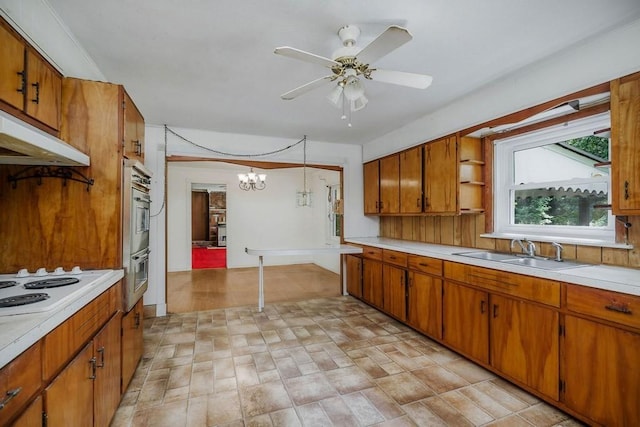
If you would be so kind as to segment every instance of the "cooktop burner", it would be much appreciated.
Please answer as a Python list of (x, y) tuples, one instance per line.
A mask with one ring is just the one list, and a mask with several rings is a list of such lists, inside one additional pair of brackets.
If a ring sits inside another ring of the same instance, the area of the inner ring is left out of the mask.
[(16, 281), (10, 280), (12, 281), (0, 281), (0, 289), (2, 289), (12, 287), (17, 285), (20, 284)]
[(25, 284), (24, 287), (27, 289), (42, 289), (59, 287), (71, 285), (79, 282), (79, 279), (72, 277), (63, 277), (61, 278), (49, 278), (41, 280), (30, 282)]
[(24, 305), (38, 302), (43, 301), (50, 298), (48, 294), (44, 293), (32, 293), (26, 294), (16, 295), (0, 299), (0, 307), (12, 307)]

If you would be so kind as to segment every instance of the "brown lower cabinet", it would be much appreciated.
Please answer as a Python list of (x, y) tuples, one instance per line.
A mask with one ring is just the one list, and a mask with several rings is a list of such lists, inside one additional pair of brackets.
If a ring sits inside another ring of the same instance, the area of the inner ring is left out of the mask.
[(363, 261), (362, 288), (362, 296), (363, 300), (381, 309), (383, 308), (382, 268), (383, 266), (382, 262), (365, 258)]
[(120, 402), (120, 374), (121, 370), (120, 355), (120, 334), (121, 314), (117, 313), (112, 318), (64, 369), (45, 390), (44, 395), (45, 408), (48, 425), (57, 426), (108, 426)]
[(143, 353), (143, 302), (141, 298), (131, 310), (122, 317), (122, 376), (121, 393), (125, 392), (131, 380)]
[(489, 350), (488, 293), (477, 289), (450, 282), (445, 281), (443, 295), (443, 341), (463, 354), (475, 360), (486, 364), (489, 360)]
[(406, 270), (402, 268), (397, 267), (387, 264), (383, 264), (383, 280), (382, 284), (383, 290), (383, 310), (399, 320), (405, 322), (407, 318), (406, 296)]
[(345, 255), (346, 269), (346, 274), (347, 280), (346, 285), (348, 294), (349, 294), (357, 298), (362, 298), (362, 259), (360, 256), (352, 255)]
[(45, 426), (85, 427), (89, 426), (108, 427), (121, 400), (122, 362), (121, 356), (122, 342), (121, 283), (120, 281), (86, 305), (65, 321), (0, 370), (0, 393), (18, 392), (6, 402), (4, 407), (0, 409), (0, 426)]

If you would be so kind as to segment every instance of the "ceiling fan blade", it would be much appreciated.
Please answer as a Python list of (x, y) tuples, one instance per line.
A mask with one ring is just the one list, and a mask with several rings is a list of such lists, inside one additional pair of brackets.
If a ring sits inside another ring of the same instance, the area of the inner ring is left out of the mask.
[(321, 65), (330, 68), (334, 66), (340, 66), (341, 64), (328, 58), (290, 47), (285, 46), (283, 47), (279, 47), (274, 50), (274, 53), (295, 59), (307, 62)]
[(356, 56), (358, 61), (364, 64), (371, 64), (412, 39), (412, 35), (404, 28), (395, 25), (388, 28), (369, 44), (362, 49)]
[(296, 88), (281, 95), (282, 100), (291, 100), (295, 98), (316, 88), (321, 86), (327, 82), (335, 79), (335, 76), (330, 75), (315, 80)]
[(371, 74), (371, 80), (376, 81), (421, 89), (425, 89), (431, 85), (433, 79), (431, 76), (427, 75), (412, 73), (397, 71), (374, 69)]

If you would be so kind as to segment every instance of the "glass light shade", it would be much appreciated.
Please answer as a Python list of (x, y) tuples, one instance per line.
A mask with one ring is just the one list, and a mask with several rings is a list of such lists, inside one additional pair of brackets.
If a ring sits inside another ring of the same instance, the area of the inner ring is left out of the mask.
[(266, 180), (266, 174), (258, 174), (258, 180), (261, 182), (265, 182)]
[(343, 92), (346, 99), (350, 101), (353, 101), (363, 96), (365, 92), (364, 87), (358, 78), (354, 76), (350, 76), (346, 79), (346, 83)]
[(341, 108), (342, 104), (343, 86), (339, 82), (332, 90), (327, 97), (328, 100), (337, 108)]
[(360, 98), (356, 99), (353, 101), (351, 101), (351, 110), (354, 111), (358, 111), (362, 109), (367, 105), (368, 101), (368, 100), (363, 94)]

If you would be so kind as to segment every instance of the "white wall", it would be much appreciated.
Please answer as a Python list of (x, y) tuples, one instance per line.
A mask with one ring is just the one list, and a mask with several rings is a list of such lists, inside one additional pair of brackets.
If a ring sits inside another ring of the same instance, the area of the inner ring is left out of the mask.
[(608, 33), (585, 41), (573, 47), (520, 70), (501, 80), (485, 87), (395, 131), (380, 136), (363, 147), (363, 160), (368, 161), (478, 124), (611, 80), (640, 70), (640, 19)]
[[(227, 188), (226, 194), (227, 212), (226, 218), (227, 234), (227, 264), (229, 268), (257, 266), (257, 257), (245, 254), (245, 248), (277, 248), (318, 247), (326, 244), (324, 232), (327, 220), (322, 202), (320, 177), (319, 171), (307, 169), (308, 188), (314, 190), (312, 207), (299, 207), (296, 203), (296, 192), (302, 189), (303, 174), (301, 168), (267, 170), (267, 187), (260, 191), (245, 191), (239, 188), (237, 174), (248, 171), (247, 167), (217, 162), (173, 162), (168, 164), (168, 197), (167, 201), (168, 225), (168, 260), (167, 271), (182, 271), (191, 269), (191, 183), (225, 184)], [(313, 256), (265, 258), (265, 265), (279, 265), (317, 262)], [(339, 259), (337, 255), (326, 267), (335, 272), (339, 272)], [(322, 176), (330, 176), (334, 182), (339, 172), (322, 171)]]

